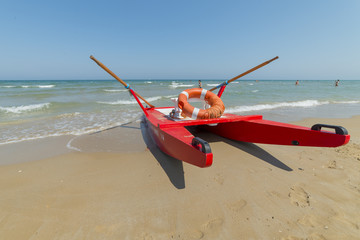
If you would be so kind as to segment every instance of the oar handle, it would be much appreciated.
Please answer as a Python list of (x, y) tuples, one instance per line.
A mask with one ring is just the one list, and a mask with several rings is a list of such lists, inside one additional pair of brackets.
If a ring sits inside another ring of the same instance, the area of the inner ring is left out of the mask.
[[(227, 84), (240, 78), (258, 69), (262, 67), (279, 58), (278, 56), (277, 56), (273, 58), (247, 71), (229, 80), (225, 82), (224, 81), (224, 85), (226, 83)], [(223, 84), (220, 84), (220, 85), (209, 90), (209, 91), (213, 91), (215, 90)]]
[[(91, 54), (90, 58), (95, 62), (102, 68), (117, 80), (128, 89), (129, 87), (130, 86), (121, 79), (114, 73), (103, 64), (94, 57)], [(141, 96), (136, 92), (133, 90), (134, 93), (147, 104), (152, 108), (154, 107), (153, 105), (148, 102)]]

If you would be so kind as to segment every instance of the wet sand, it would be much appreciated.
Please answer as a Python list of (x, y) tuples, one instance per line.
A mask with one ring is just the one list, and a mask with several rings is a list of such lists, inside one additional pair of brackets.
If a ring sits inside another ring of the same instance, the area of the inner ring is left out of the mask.
[(307, 119), (296, 124), (307, 126), (320, 123), (341, 125), (347, 128), (351, 136), (350, 144), (337, 148), (318, 148), (268, 145), (234, 142), (208, 133), (197, 133), (210, 143), (215, 158), (212, 167), (203, 169), (172, 159), (158, 150), (142, 129), (140, 121), (94, 134), (77, 137), (72, 136), (0, 146), (0, 236), (4, 239), (360, 239), (360, 218), (358, 212), (360, 204), (360, 116), (347, 119)]

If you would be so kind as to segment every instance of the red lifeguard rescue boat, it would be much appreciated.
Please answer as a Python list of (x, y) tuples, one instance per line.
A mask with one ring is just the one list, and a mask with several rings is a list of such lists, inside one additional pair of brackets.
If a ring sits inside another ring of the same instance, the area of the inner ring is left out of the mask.
[[(205, 119), (196, 119), (176, 117), (174, 114), (176, 107), (155, 107), (150, 104), (106, 67), (92, 56), (90, 56), (95, 62), (119, 81), (128, 89), (137, 101), (144, 113), (146, 125), (151, 136), (161, 150), (168, 155), (177, 159), (203, 168), (211, 166), (213, 161), (213, 155), (209, 144), (205, 141), (189, 132), (186, 127), (191, 126), (198, 126), (207, 131), (232, 140), (255, 143), (285, 145), (301, 146), (324, 147), (336, 147), (349, 143), (350, 136), (344, 127), (324, 124), (315, 124), (311, 128), (266, 120), (260, 115), (250, 115), (244, 116), (224, 113), (221, 117)], [(214, 88), (209, 90), (210, 91), (220, 88), (218, 96), (220, 98), (227, 84), (265, 65), (278, 58), (277, 57), (263, 63), (252, 69)], [(151, 107), (145, 108), (138, 98), (140, 98)]]

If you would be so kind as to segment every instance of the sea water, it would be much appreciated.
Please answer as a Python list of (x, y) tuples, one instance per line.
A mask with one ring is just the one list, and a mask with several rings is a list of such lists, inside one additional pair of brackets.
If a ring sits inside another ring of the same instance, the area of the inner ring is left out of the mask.
[[(143, 114), (135, 100), (123, 86), (115, 80), (65, 80), (61, 81), (29, 80), (23, 81), (11, 80), (7, 81), (1, 80), (0, 85), (0, 144), (4, 144), (52, 136), (71, 135), (79, 135), (99, 131), (140, 119)], [(338, 118), (345, 118), (360, 114), (360, 81), (340, 81), (339, 86), (335, 87), (335, 81), (317, 81), (305, 80), (296, 86), (295, 81), (273, 80), (238, 80), (228, 85), (222, 97), (226, 108), (225, 112), (242, 115), (260, 114), (270, 120), (289, 122), (311, 117)], [(156, 106), (173, 106), (172, 98), (176, 98), (181, 91), (198, 86), (198, 79), (194, 80), (127, 80), (130, 86), (152, 104)], [(224, 81), (222, 80), (202, 80), (203, 89), (211, 89)]]

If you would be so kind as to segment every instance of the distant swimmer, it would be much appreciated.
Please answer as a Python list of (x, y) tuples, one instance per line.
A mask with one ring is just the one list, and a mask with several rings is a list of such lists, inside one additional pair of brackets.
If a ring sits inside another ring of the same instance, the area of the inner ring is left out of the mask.
[(199, 89), (200, 88), (202, 88), (202, 84), (201, 80), (198, 80)]
[(337, 87), (339, 84), (340, 80), (339, 79), (335, 81), (335, 86)]
[(297, 80), (295, 84), (295, 85), (299, 85), (299, 80)]

